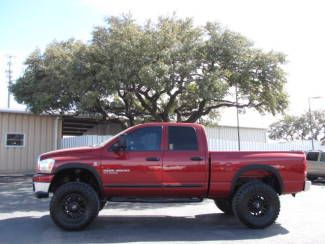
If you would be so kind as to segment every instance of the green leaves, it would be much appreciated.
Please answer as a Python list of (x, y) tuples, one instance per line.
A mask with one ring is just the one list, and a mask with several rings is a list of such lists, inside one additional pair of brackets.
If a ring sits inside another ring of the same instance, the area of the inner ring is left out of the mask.
[(295, 116), (285, 115), (284, 118), (274, 123), (270, 126), (269, 135), (270, 139), (283, 139), (288, 141), (293, 140), (308, 140), (312, 138), (318, 140), (325, 142), (325, 111), (313, 111), (310, 118), (310, 113), (306, 113), (300, 116)]
[[(218, 116), (218, 107), (230, 107), (253, 108), (263, 113), (268, 112), (275, 114), (284, 110), (288, 104), (288, 98), (284, 90), (285, 76), (282, 66), (285, 62), (285, 56), (279, 53), (271, 52), (266, 53), (254, 47), (252, 43), (243, 36), (222, 27), (218, 24), (208, 23), (203, 27), (194, 26), (192, 19), (180, 19), (175, 16), (169, 17), (161, 17), (155, 22), (149, 21), (143, 25), (139, 25), (129, 16), (107, 18), (105, 26), (96, 27), (92, 33), (93, 37), (91, 42), (87, 44), (72, 39), (64, 42), (52, 42), (42, 54), (38, 49), (26, 60), (27, 67), (24, 74), (11, 88), (18, 101), (26, 104), (33, 112), (72, 113), (88, 113), (100, 116), (104, 119), (115, 119), (130, 124), (146, 121), (168, 121), (172, 120), (194, 122), (201, 118), (206, 119), (209, 123)], [(238, 85), (239, 104), (235, 104), (234, 89)]]

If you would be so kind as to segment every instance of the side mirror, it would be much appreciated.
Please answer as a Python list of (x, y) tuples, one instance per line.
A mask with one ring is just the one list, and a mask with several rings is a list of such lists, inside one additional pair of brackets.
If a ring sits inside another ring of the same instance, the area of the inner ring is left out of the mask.
[(120, 149), (125, 150), (126, 150), (127, 146), (127, 135), (125, 134), (121, 135), (119, 138), (119, 142), (118, 142)]
[(126, 139), (127, 135), (125, 134), (123, 135), (121, 135), (116, 143), (112, 145), (111, 150), (116, 153), (120, 152), (121, 151), (125, 151), (127, 147), (127, 137)]

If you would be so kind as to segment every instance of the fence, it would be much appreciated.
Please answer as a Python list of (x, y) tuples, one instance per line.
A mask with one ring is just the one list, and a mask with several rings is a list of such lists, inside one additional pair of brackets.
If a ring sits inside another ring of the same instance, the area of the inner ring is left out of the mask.
[(96, 145), (108, 140), (109, 139), (114, 136), (108, 135), (103, 136), (95, 135), (88, 135), (84, 136), (80, 136), (68, 137), (62, 139), (61, 142), (61, 148), (68, 148), (86, 146), (91, 146)]
[[(299, 151), (307, 151), (312, 149), (311, 141), (297, 141), (281, 143), (279, 142), (271, 142), (267, 143), (257, 142), (245, 141), (241, 141), (240, 145), (242, 151), (292, 151), (290, 150)], [(208, 138), (209, 150), (224, 151), (229, 151), (238, 150), (238, 142), (234, 141), (214, 139)], [(319, 142), (314, 142), (315, 146), (315, 150), (321, 150), (325, 151), (325, 146), (321, 146)]]
[[(311, 150), (311, 141), (298, 141), (282, 143), (277, 142), (273, 142), (265, 143), (261, 142), (241, 141), (241, 151), (283, 151), (300, 150), (304, 151)], [(67, 148), (85, 146), (90, 146), (101, 143), (111, 138), (111, 135), (102, 136), (92, 135), (88, 135), (86, 136), (80, 136), (63, 138), (61, 144), (61, 148)], [(228, 140), (220, 139), (208, 138), (209, 149), (217, 151), (234, 151), (238, 150), (238, 145), (237, 141)], [(321, 146), (319, 142), (314, 142), (315, 146), (315, 150), (321, 150), (325, 151), (325, 146)]]

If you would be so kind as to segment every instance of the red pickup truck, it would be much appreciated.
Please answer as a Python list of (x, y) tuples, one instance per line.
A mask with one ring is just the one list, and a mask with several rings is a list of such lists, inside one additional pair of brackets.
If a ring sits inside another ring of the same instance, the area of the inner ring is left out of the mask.
[(306, 180), (306, 160), (303, 152), (234, 152), (208, 151), (208, 145), (203, 125), (184, 123), (146, 123), (129, 128), (99, 146), (59, 150), (42, 154), (39, 158), (37, 166), (37, 173), (33, 178), (33, 186), (35, 194), (38, 198), (48, 197), (49, 193), (53, 193), (50, 205), (50, 214), (54, 222), (63, 229), (72, 230), (82, 229), (91, 223), (108, 201), (121, 200), (128, 201), (136, 199), (143, 201), (154, 198), (163, 201), (167, 199), (191, 200), (213, 199), (220, 210), (227, 214), (234, 214), (242, 223), (251, 228), (264, 228), (272, 224), (277, 219), (280, 209), (279, 195), (286, 194), (293, 194), (310, 189), (310, 182)]

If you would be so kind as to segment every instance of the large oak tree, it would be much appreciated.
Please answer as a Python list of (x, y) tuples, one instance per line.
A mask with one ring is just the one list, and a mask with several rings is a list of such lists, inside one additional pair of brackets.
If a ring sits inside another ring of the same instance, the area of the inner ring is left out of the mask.
[[(280, 113), (288, 106), (288, 99), (284, 89), (286, 79), (282, 66), (285, 61), (284, 55), (273, 51), (267, 52), (257, 48), (241, 34), (226, 29), (215, 23), (208, 23), (204, 26), (194, 26), (192, 19), (180, 19), (176, 17), (161, 17), (156, 22), (148, 21), (142, 26), (128, 16), (108, 18), (105, 25), (93, 29), (92, 40), (88, 43), (72, 40), (50, 43), (43, 53), (36, 49), (27, 59), (25, 72), (11, 88), (18, 102), (26, 104), (30, 110), (36, 113), (76, 114), (85, 113), (99, 116), (104, 119), (120, 121), (129, 125), (144, 121), (172, 121), (194, 122), (201, 118), (214, 117), (220, 108), (227, 107), (253, 108), (262, 113)], [(234, 93), (237, 88), (238, 94), (238, 103), (236, 103)]]

